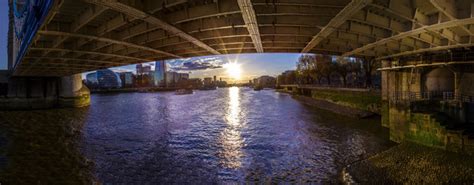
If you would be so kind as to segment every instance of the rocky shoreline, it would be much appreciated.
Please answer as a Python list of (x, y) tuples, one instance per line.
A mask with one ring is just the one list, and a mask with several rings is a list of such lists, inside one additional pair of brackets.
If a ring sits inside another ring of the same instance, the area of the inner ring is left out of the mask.
[(342, 173), (342, 179), (345, 184), (436, 184), (474, 184), (474, 158), (471, 156), (423, 146), (411, 143), (402, 143), (385, 151), (375, 155), (367, 159), (353, 163), (345, 168)]

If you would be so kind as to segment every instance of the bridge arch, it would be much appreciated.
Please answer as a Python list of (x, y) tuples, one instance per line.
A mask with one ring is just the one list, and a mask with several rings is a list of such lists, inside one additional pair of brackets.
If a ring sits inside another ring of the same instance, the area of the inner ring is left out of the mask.
[(429, 92), (454, 92), (455, 90), (455, 73), (446, 67), (439, 67), (431, 70), (425, 74), (423, 80), (424, 78), (423, 84), (425, 90)]

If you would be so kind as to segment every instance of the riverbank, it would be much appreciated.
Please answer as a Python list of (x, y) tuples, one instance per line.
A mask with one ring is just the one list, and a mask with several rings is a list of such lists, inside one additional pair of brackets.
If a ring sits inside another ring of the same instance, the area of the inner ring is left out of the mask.
[(353, 181), (362, 184), (474, 184), (474, 160), (472, 156), (447, 151), (423, 146), (411, 143), (402, 143), (376, 155), (348, 166), (343, 171), (343, 181), (346, 183)]
[(300, 101), (305, 104), (313, 106), (339, 114), (355, 118), (363, 118), (370, 117), (376, 115), (380, 115), (380, 107), (381, 103), (380, 96), (371, 92), (365, 91), (365, 89), (359, 89), (359, 91), (353, 90), (347, 90), (329, 89), (325, 88), (317, 89), (315, 88), (298, 90), (294, 88), (290, 90), (286, 89), (276, 89), (277, 92), (283, 93), (287, 93), (291, 94), (294, 98)]
[(129, 88), (111, 89), (95, 89), (91, 90), (91, 93), (118, 93), (135, 92), (161, 92), (174, 91), (178, 89), (179, 88), (171, 88), (153, 87), (149, 87), (145, 88)]
[(293, 98), (300, 101), (301, 102), (308, 105), (317, 107), (318, 108), (330, 111), (338, 114), (345, 115), (350, 117), (359, 118), (366, 118), (375, 115), (374, 113), (341, 105), (331, 102), (319, 99), (315, 99), (310, 97), (299, 95), (293, 95)]

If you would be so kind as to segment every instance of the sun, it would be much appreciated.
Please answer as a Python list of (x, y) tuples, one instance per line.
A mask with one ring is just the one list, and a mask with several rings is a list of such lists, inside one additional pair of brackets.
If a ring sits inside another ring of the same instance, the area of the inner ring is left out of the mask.
[(241, 78), (241, 64), (239, 64), (236, 62), (229, 62), (231, 63), (224, 64), (223, 66), (227, 71), (227, 75), (228, 73), (229, 77), (233, 78), (237, 80)]

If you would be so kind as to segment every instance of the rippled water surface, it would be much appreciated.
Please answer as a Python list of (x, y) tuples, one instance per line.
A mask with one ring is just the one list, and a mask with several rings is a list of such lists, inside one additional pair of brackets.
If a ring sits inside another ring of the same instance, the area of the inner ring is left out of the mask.
[(189, 95), (174, 95), (174, 93), (146, 93), (96, 94), (92, 96), (92, 104), (89, 108), (4, 112), (0, 114), (0, 181), (13, 182), (79, 182), (88, 183), (97, 181), (109, 184), (186, 183), (190, 184), (244, 182), (253, 181), (335, 183), (342, 166), (388, 148), (387, 130), (381, 128), (378, 120), (356, 120), (313, 108), (295, 100), (289, 95), (268, 90), (256, 91), (246, 88), (233, 87), (209, 91), (197, 91)]

